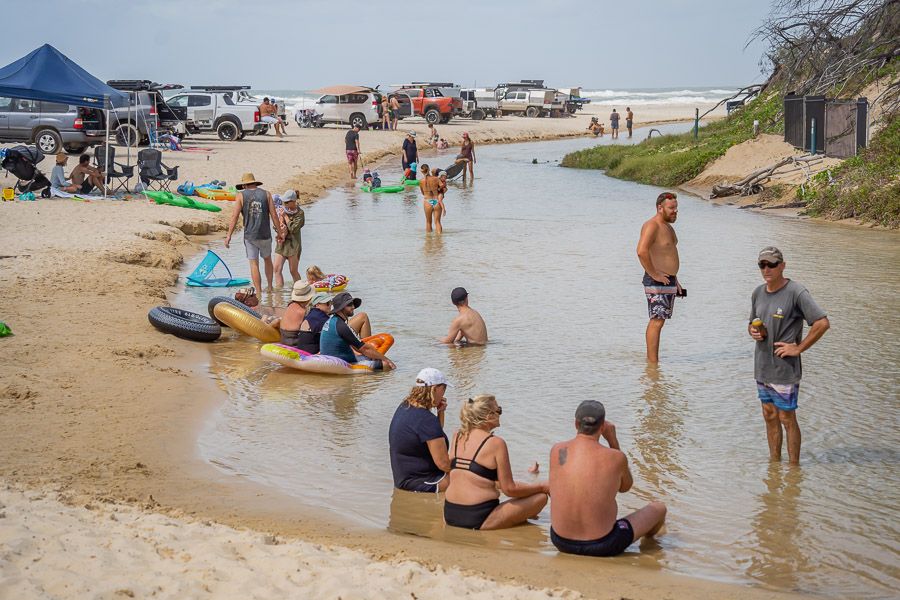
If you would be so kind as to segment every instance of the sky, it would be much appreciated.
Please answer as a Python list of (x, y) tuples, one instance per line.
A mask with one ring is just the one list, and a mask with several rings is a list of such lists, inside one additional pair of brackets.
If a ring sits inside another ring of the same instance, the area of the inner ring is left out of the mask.
[(545, 80), (550, 86), (624, 90), (665, 87), (734, 86), (763, 81), (758, 60), (765, 49), (757, 42), (745, 48), (751, 33), (769, 12), (769, 0), (450, 0), (436, 1), (324, 0), (32, 0), (3, 2), (5, 27), (0, 52), (0, 67), (49, 42), (100, 79), (150, 79), (158, 82), (203, 85), (245, 84), (257, 89), (310, 89), (341, 83), (384, 86), (409, 81), (443, 81), (482, 87), (524, 78)]

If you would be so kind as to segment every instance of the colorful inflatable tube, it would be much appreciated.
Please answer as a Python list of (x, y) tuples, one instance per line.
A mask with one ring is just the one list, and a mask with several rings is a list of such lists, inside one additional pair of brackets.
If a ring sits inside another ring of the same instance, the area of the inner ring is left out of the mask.
[(397, 193), (403, 191), (406, 187), (402, 185), (390, 186), (384, 186), (373, 188), (367, 185), (361, 186), (361, 191), (369, 193)]
[(265, 343), (271, 343), (280, 341), (280, 332), (242, 309), (227, 303), (222, 302), (216, 304), (213, 309), (214, 319), (244, 334), (255, 338)]
[(157, 204), (162, 204), (186, 208), (205, 210), (212, 212), (220, 212), (222, 207), (207, 203), (198, 201), (188, 197), (164, 191), (144, 191), (143, 193)]
[[(317, 354), (313, 355), (296, 348), (280, 344), (269, 343), (262, 346), (259, 352), (265, 357), (283, 366), (301, 371), (321, 374), (350, 375), (368, 374), (374, 371), (368, 363), (349, 363), (337, 357)], [(380, 333), (363, 339), (362, 340), (374, 344), (383, 355), (393, 344), (394, 340), (390, 334)]]
[(323, 279), (315, 282), (311, 284), (315, 291), (332, 293), (333, 292), (340, 292), (345, 290), (350, 280), (347, 276), (340, 274), (329, 274)]
[(217, 188), (196, 187), (194, 191), (199, 196), (208, 200), (221, 201), (231, 201), (235, 200), (236, 191)]

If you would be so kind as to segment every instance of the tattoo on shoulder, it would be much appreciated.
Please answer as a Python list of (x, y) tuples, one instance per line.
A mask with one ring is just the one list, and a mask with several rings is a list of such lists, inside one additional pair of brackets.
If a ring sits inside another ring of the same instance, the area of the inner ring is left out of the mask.
[(559, 462), (560, 466), (564, 465), (567, 459), (567, 448), (561, 448), (559, 451)]

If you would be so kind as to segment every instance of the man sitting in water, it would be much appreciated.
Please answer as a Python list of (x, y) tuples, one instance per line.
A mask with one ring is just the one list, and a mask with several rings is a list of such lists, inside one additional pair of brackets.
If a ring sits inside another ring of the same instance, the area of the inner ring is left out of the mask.
[[(332, 299), (332, 315), (322, 328), (320, 339), (320, 354), (338, 357), (349, 363), (363, 363), (368, 362), (374, 370), (386, 370), (395, 369), (396, 365), (376, 349), (374, 345), (362, 341), (348, 324), (348, 320), (362, 303), (361, 299), (352, 297), (348, 292), (342, 292)], [(355, 355), (354, 350), (360, 354)]]
[[(625, 493), (632, 487), (633, 481), (625, 454), (620, 451), (615, 426), (605, 419), (605, 408), (599, 401), (587, 400), (580, 404), (575, 413), (576, 437), (554, 445), (550, 454), (551, 531), (551, 541), (560, 552), (591, 556), (614, 556), (620, 554), (637, 539), (644, 536), (651, 537), (659, 532), (664, 523), (667, 510), (663, 502), (653, 502), (622, 519), (617, 519), (616, 493)], [(598, 442), (601, 436), (608, 442), (609, 449)]]
[(468, 305), (468, 292), (463, 287), (457, 287), (451, 291), (451, 301), (457, 308), (459, 314), (451, 324), (447, 336), (441, 340), (443, 343), (454, 344), (452, 343), (481, 345), (486, 344), (488, 340), (486, 325), (480, 314)]

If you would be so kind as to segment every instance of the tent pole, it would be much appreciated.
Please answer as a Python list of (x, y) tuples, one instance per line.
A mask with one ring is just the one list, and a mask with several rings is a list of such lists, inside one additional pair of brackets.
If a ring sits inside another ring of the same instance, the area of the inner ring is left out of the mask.
[[(108, 107), (106, 107), (106, 133), (104, 149), (105, 157), (105, 169), (103, 183), (103, 194), (104, 200), (107, 196), (107, 185), (109, 170), (109, 148), (110, 140), (109, 142), (110, 128), (110, 111)], [(106, 102), (109, 102), (109, 98), (105, 97)]]

